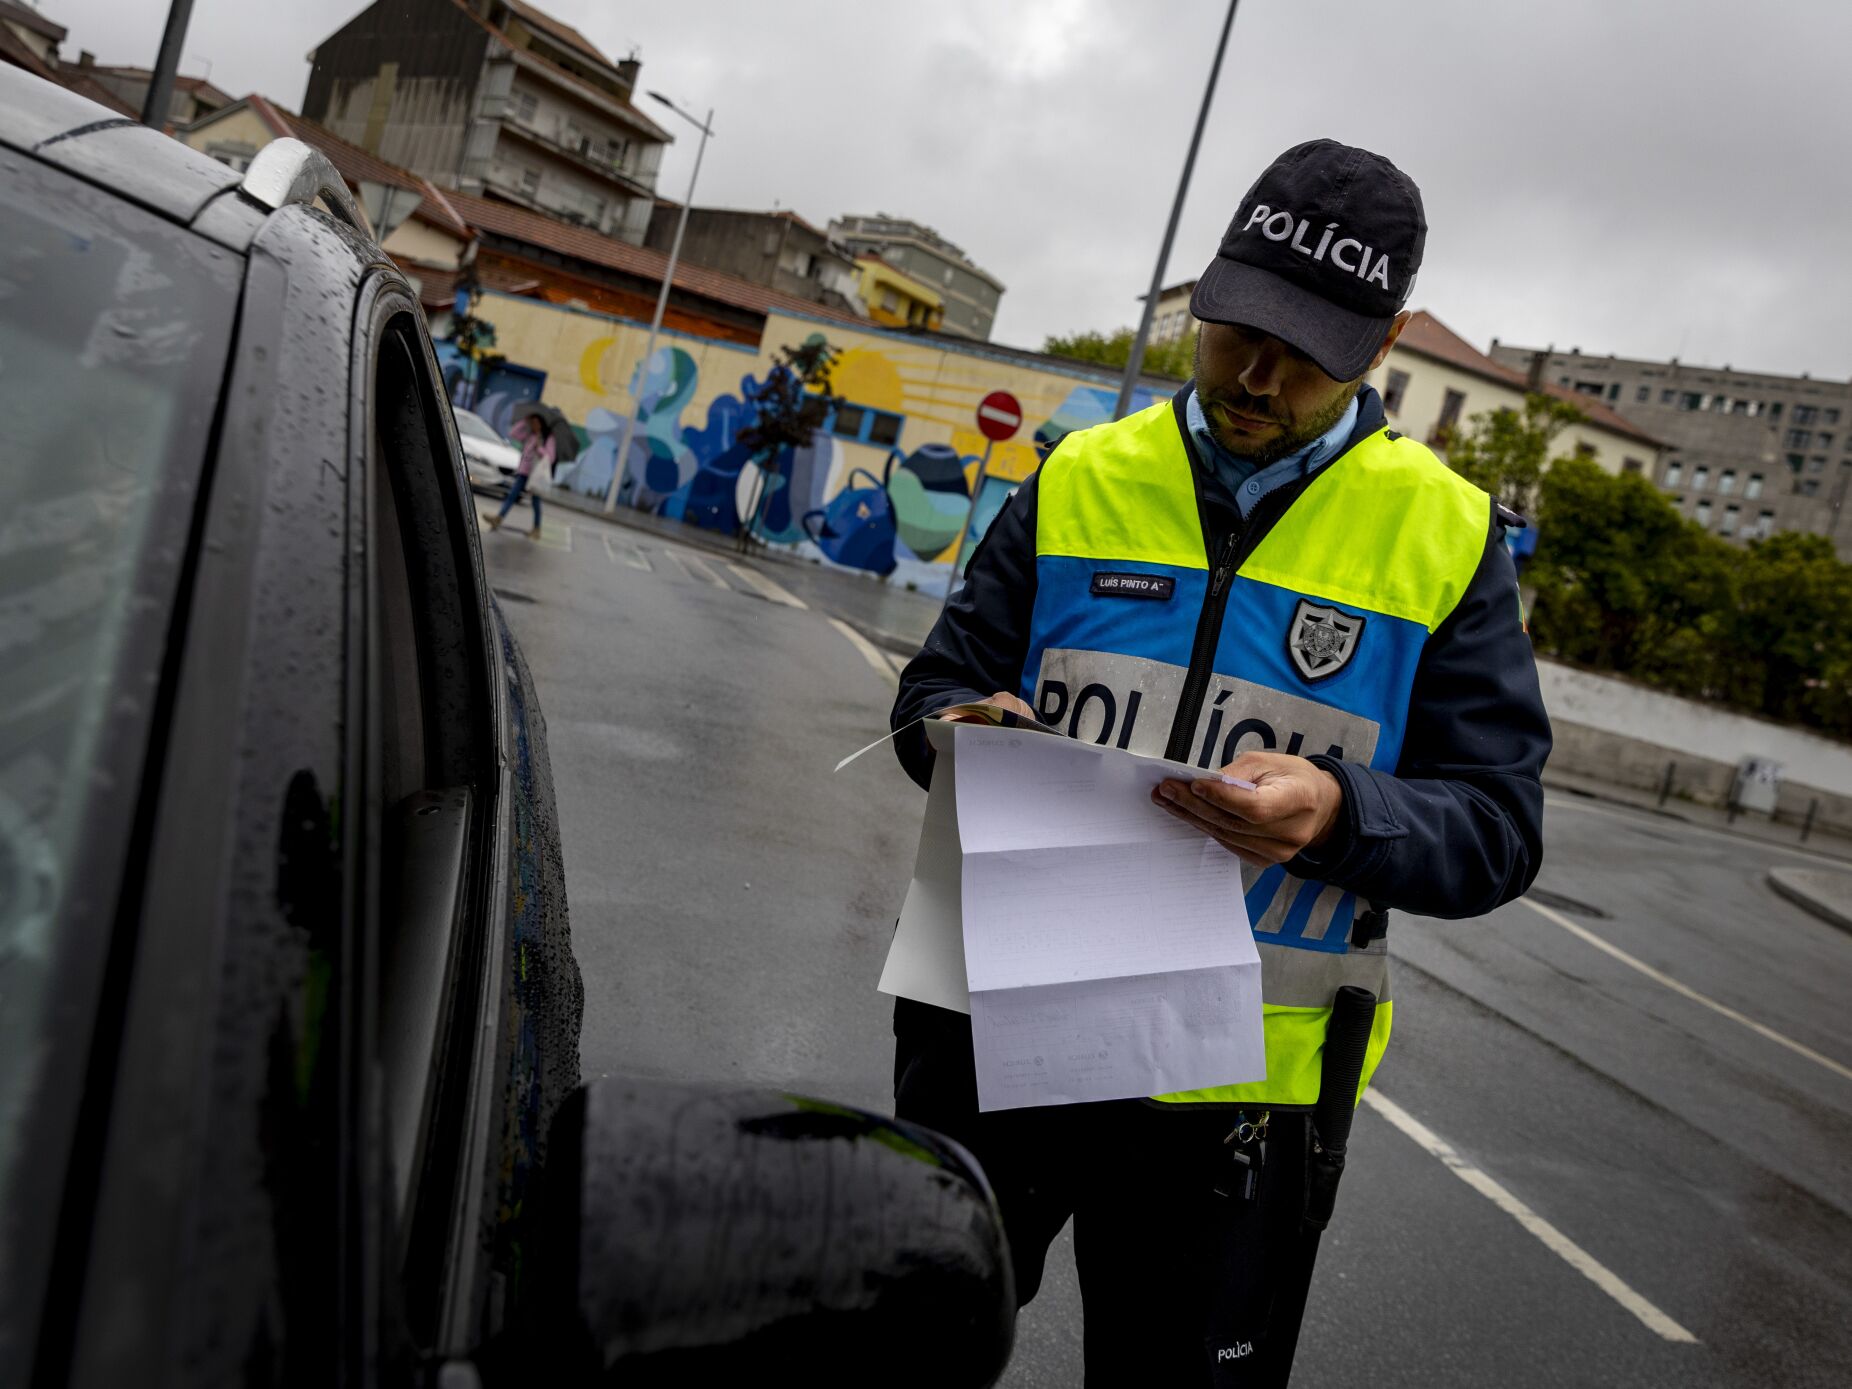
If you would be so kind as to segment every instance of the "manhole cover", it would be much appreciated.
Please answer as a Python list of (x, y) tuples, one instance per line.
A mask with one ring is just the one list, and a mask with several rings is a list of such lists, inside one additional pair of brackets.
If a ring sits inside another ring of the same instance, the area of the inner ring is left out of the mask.
[(1610, 914), (1603, 909), (1571, 897), (1542, 888), (1533, 887), (1525, 896), (1527, 900), (1567, 913), (1597, 919), (1611, 919)]
[(531, 604), (536, 601), (533, 597), (514, 591), (497, 587), (493, 589), (495, 594), (503, 599), (519, 603)]

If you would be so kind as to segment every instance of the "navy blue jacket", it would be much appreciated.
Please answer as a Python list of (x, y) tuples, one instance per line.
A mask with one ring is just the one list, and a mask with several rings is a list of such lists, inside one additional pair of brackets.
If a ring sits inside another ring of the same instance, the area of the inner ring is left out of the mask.
[[(1424, 646), (1414, 682), (1403, 749), (1394, 774), (1320, 755), (1309, 759), (1337, 776), (1344, 793), (1344, 815), (1330, 840), (1287, 865), (1289, 873), (1350, 889), (1377, 906), (1450, 919), (1479, 915), (1524, 894), (1541, 863), (1543, 796), (1540, 775), (1552, 743), (1529, 639), (1522, 626), (1514, 567), (1503, 543), (1506, 513), (1494, 502), (1488, 508), (1486, 547), (1470, 588)], [(987, 699), (994, 691), (1020, 692), (1036, 590), (1036, 477), (1031, 477), (1000, 511), (970, 562), (966, 579), (901, 677), (890, 725), (898, 730), (950, 704)], [(921, 729), (895, 739), (901, 764), (921, 787), (929, 785), (932, 754)], [(1377, 393), (1365, 386), (1350, 446), (1381, 427), (1384, 417)], [(1276, 492), (1251, 524), (1273, 525), (1311, 480), (1303, 479)], [(1199, 489), (1206, 506), (1219, 506), (1219, 488)]]

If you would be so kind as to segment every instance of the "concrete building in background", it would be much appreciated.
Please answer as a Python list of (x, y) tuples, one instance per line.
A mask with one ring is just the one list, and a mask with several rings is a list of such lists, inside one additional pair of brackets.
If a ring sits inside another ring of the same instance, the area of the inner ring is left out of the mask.
[[(1522, 409), (1526, 395), (1533, 388), (1524, 375), (1483, 354), (1425, 310), (1415, 312), (1388, 357), (1367, 379), (1381, 393), (1389, 427), (1423, 442), (1444, 455), (1448, 444), (1476, 415), (1504, 408)], [(1603, 402), (1545, 382), (1535, 389), (1573, 402), (1587, 418), (1564, 429), (1556, 438), (1554, 456), (1574, 454), (1590, 457), (1608, 473), (1653, 474), (1663, 444), (1654, 434), (1626, 419)]]
[[(679, 256), (689, 263), (716, 269), (794, 296), (862, 313), (858, 287), (860, 277), (854, 257), (823, 232), (789, 210), (767, 211), (690, 207)], [(668, 253), (673, 244), (681, 212), (680, 204), (660, 200), (655, 204), (644, 245)]]
[(885, 214), (845, 216), (829, 223), (829, 235), (857, 256), (873, 251), (887, 265), (929, 288), (942, 298), (942, 331), (981, 341), (989, 340), (1004, 285), (928, 226)]
[(1190, 298), (1197, 282), (1193, 279), (1161, 289), (1148, 342), (1153, 345), (1162, 345), (1183, 340), (1196, 328), (1196, 322), (1189, 308)]
[(346, 140), (440, 186), (511, 202), (641, 246), (647, 235), (662, 152), (672, 137), (632, 103), (640, 66), (634, 58), (612, 62), (579, 32), (521, 0), (379, 0), (315, 48), (302, 114)]
[(857, 259), (858, 296), (868, 315), (875, 323), (888, 327), (944, 331), (944, 301), (936, 289), (888, 263), (878, 253), (866, 252)]
[(1724, 537), (1742, 542), (1784, 530), (1828, 536), (1842, 560), (1852, 561), (1852, 523), (1845, 518), (1848, 488), (1852, 483), (1852, 383), (1661, 361), (1517, 347), (1493, 341), (1491, 355), (1504, 366), (1579, 400), (1596, 400), (1667, 442), (1668, 448), (1652, 476), (1687, 517)]
[[(123, 104), (139, 113), (145, 104), (152, 77), (152, 70), (138, 66), (98, 65), (89, 51), (82, 51), (74, 70), (90, 78), (117, 97)], [(167, 121), (175, 128), (183, 127), (222, 108), (231, 102), (232, 97), (202, 77), (176, 75)]]

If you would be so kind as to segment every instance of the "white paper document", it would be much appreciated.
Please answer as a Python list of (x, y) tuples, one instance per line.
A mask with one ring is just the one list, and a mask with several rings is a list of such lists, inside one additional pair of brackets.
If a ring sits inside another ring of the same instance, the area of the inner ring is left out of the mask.
[(1259, 962), (1247, 920), (1237, 858), (1150, 804), (1149, 790), (1166, 777), (1201, 778), (1201, 770), (1032, 731), (940, 723), (927, 726), (938, 757), (913, 880), (880, 987), (886, 992), (971, 1012), (982, 1110), (1142, 1096), (1264, 1078)]

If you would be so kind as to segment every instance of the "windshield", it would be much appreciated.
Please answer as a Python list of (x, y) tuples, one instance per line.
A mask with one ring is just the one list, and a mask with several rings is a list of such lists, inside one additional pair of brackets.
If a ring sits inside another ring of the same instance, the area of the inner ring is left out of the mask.
[(500, 443), (505, 441), (482, 419), (471, 412), (459, 410), (454, 413), (460, 434), (476, 439)]
[(49, 1004), (57, 996), (61, 1018), (84, 1003), (60, 990), (68, 961), (99, 954), (115, 912), (114, 883), (135, 798), (172, 586), (145, 582), (156, 568), (171, 576), (217, 395), (236, 292), (237, 258), (114, 197), (40, 166), (16, 162), (7, 169), (8, 198), (0, 210), (0, 484), (8, 501), (0, 523), (0, 1197), (9, 1197), (14, 1171), (35, 1138), (28, 1121), (39, 1079), (61, 1075)]

